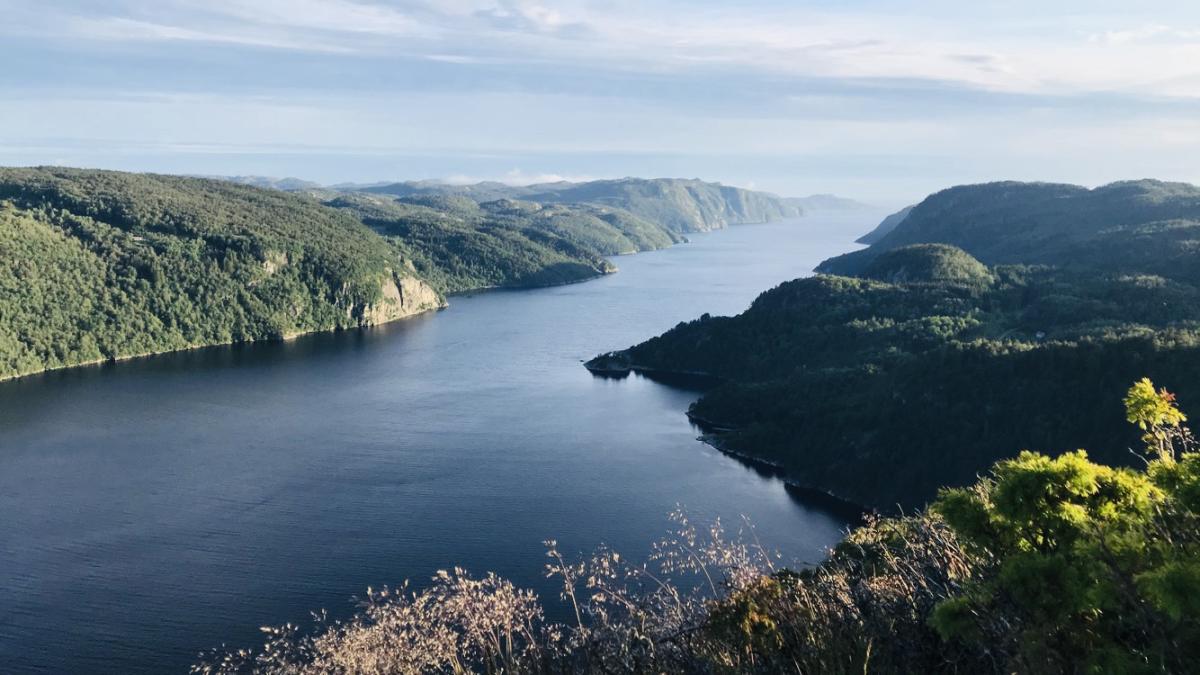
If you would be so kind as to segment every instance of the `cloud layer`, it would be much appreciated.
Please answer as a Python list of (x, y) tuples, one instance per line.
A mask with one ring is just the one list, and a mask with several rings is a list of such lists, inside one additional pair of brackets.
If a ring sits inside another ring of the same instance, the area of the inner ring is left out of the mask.
[(1, 0), (0, 53), (10, 66), (0, 77), (0, 163), (68, 160), (127, 168), (243, 173), (272, 168), (324, 180), (463, 175), (501, 177), (517, 165), (530, 174), (599, 175), (672, 172), (758, 185), (789, 193), (836, 190), (900, 200), (948, 183), (1007, 177), (1090, 181), (1151, 174), (1180, 179), (1200, 178), (1187, 160), (1200, 146), (1200, 9), (1184, 2), (1141, 11), (1124, 3), (940, 2), (787, 2), (767, 0), (738, 4), (708, 2), (471, 0), (370, 2), (360, 0), (127, 0), (105, 3), (50, 1), (36, 4)]

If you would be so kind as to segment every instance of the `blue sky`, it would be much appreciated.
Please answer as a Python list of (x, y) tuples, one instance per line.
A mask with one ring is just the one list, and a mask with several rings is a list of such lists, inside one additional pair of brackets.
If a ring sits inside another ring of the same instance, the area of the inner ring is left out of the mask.
[(1056, 2), (707, 1), (345, 0), (0, 0), (0, 165), (57, 164), (184, 173), (288, 175), (328, 182), (417, 178), (531, 180), (635, 175), (698, 177), (794, 195), (832, 191), (892, 206), (953, 184), (999, 179), (1054, 180), (1092, 185), (1123, 178), (1200, 179), (1200, 3)]

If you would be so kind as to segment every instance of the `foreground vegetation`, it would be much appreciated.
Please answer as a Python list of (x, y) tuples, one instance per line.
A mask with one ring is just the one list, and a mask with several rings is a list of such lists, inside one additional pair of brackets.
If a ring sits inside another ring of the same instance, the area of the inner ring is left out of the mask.
[(1002, 461), (972, 487), (944, 490), (928, 512), (901, 518), (875, 519), (850, 533), (818, 568), (797, 571), (783, 568), (751, 537), (728, 538), (719, 523), (700, 531), (677, 513), (678, 530), (657, 545), (649, 562), (637, 565), (605, 548), (582, 560), (569, 560), (549, 541), (546, 574), (562, 583), (561, 598), (574, 620), (548, 623), (539, 598), (493, 575), (476, 578), (459, 569), (439, 573), (425, 590), (369, 590), (360, 612), (347, 621), (266, 629), (267, 643), (259, 651), (213, 652), (193, 673), (646, 673), (955, 673), (1187, 673), (1200, 667), (1200, 456), (1171, 395), (1142, 379), (1125, 395), (1126, 418), (1142, 431), (1143, 467), (1138, 470), (1093, 464), (1082, 450), (1052, 457), (1030, 452)]
[(821, 276), (787, 282), (763, 294), (737, 317), (701, 317), (637, 346), (593, 360), (588, 366), (599, 372), (707, 373), (720, 381), (691, 408), (692, 419), (707, 426), (713, 444), (784, 467), (794, 481), (884, 510), (925, 505), (942, 485), (964, 485), (1014, 447), (1037, 447), (1060, 453), (1083, 443), (1103, 462), (1128, 465), (1132, 435), (1117, 424), (1119, 384), (1146, 372), (1193, 401), (1200, 398), (1200, 189), (1142, 181), (1089, 190), (1056, 186), (1002, 184), (956, 188), (928, 198), (871, 248), (823, 263), (822, 268), (842, 271), (852, 264), (855, 277)]

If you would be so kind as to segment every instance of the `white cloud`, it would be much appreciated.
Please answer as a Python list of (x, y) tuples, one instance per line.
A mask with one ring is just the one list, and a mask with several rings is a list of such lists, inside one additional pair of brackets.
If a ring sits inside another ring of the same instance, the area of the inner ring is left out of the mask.
[(1089, 36), (1091, 42), (1113, 45), (1124, 45), (1151, 42), (1193, 42), (1200, 41), (1200, 30), (1186, 30), (1159, 24), (1148, 24), (1137, 28), (1111, 31), (1107, 31)]
[(346, 0), (185, 0), (184, 5), (196, 11), (227, 16), (265, 26), (287, 26), (329, 32), (360, 33), (393, 36), (410, 36), (426, 32), (428, 27), (405, 13), (387, 6)]
[(953, 21), (937, 12), (888, 14), (844, 7), (819, 11), (795, 5), (753, 8), (623, 0), (542, 2), (535, 0), (398, 0), (388, 3), (357, 0), (132, 0), (106, 9), (65, 10), (67, 21), (55, 20), (56, 10), (18, 13), (7, 32), (20, 32), (22, 17), (36, 16), (46, 37), (64, 34), (103, 40), (209, 42), (305, 51), (415, 57), (462, 65), (536, 63), (544, 67), (670, 74), (718, 70), (771, 76), (865, 80), (921, 80), (990, 91), (1037, 94), (1066, 94), (1119, 91), (1167, 96), (1192, 96), (1192, 88), (1161, 84), (1193, 76), (1200, 57), (1200, 33), (1168, 18), (1127, 29), (1073, 33), (1061, 29), (1065, 16), (1048, 13), (1038, 24), (1016, 9), (1007, 19)]
[(466, 185), (484, 182), (496, 182), (512, 186), (522, 186), (561, 182), (582, 182), (598, 179), (593, 175), (585, 174), (565, 175), (557, 173), (531, 173), (518, 168), (514, 168), (504, 173), (497, 175), (482, 175), (454, 174), (440, 179), (445, 183), (453, 185)]

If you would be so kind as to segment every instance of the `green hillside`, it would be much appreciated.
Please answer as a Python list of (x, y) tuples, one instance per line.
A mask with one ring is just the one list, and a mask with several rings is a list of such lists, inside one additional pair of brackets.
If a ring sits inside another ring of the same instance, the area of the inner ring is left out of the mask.
[[(598, 372), (707, 373), (720, 382), (691, 407), (692, 418), (709, 426), (717, 445), (785, 467), (795, 481), (883, 509), (924, 504), (940, 485), (965, 485), (983, 468), (1021, 447), (1060, 452), (1083, 443), (1107, 463), (1128, 463), (1131, 434), (1117, 423), (1120, 401), (1113, 393), (1122, 381), (1147, 373), (1195, 402), (1200, 398), (1200, 289), (1196, 283), (1197, 257), (1183, 220), (1197, 190), (1188, 186), (1144, 182), (1118, 184), (1101, 190), (1007, 184), (947, 190), (921, 203), (899, 227), (864, 254), (832, 259), (824, 268), (853, 269), (863, 278), (820, 276), (788, 282), (763, 294), (741, 316), (697, 319), (630, 349), (596, 358), (589, 365)], [(1101, 198), (1103, 205), (1059, 213), (1071, 200)], [(920, 232), (957, 244), (909, 244)], [(998, 212), (985, 208), (985, 194), (993, 195)], [(988, 257), (1013, 263), (985, 267)]]
[(974, 285), (986, 285), (991, 283), (993, 278), (987, 267), (962, 249), (944, 244), (914, 244), (887, 251), (871, 261), (863, 273), (863, 277), (894, 283), (936, 283), (941, 282)]
[(203, 345), (282, 338), (305, 332), (370, 325), (440, 307), (441, 297), (406, 268), (388, 242), (355, 219), (300, 196), (205, 179), (56, 168), (0, 169), (0, 378), (60, 367)]
[(711, 229), (735, 222), (760, 222), (796, 213), (771, 196), (697, 181), (631, 179), (515, 188), (499, 184), (455, 187), (432, 183), (407, 183), (355, 192), (318, 188), (299, 180), (240, 177), (218, 180), (56, 168), (0, 169), (0, 305), (0, 377), (196, 346), (282, 338), (310, 331), (370, 325), (443, 305), (440, 294), (499, 287), (533, 287), (573, 282), (617, 271), (609, 256), (661, 248), (685, 241), (683, 233)]
[[(1179, 276), (1179, 265), (1191, 263), (1200, 238), (1200, 187), (1187, 184), (1143, 180), (1114, 183), (1093, 189), (1070, 185), (1007, 182), (954, 187), (932, 195), (914, 207), (898, 225), (868, 248), (824, 261), (817, 271), (833, 274), (854, 275), (864, 271), (871, 260), (887, 250), (916, 243), (941, 243), (959, 246), (987, 264), (1046, 264), (1112, 271), (1144, 271)], [(1200, 270), (1189, 269), (1189, 276)]]
[(350, 213), (394, 243), (420, 274), (442, 292), (457, 292), (494, 287), (530, 287), (572, 282), (617, 270), (605, 257), (661, 248), (684, 241), (680, 234), (620, 209), (593, 204), (565, 205), (518, 201), (505, 199), (481, 203), (462, 196), (425, 195), (395, 199), (382, 195), (355, 193), (335, 197), (325, 204)]

